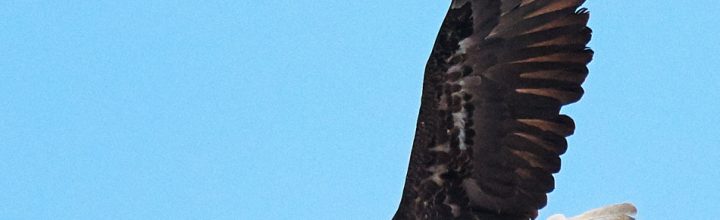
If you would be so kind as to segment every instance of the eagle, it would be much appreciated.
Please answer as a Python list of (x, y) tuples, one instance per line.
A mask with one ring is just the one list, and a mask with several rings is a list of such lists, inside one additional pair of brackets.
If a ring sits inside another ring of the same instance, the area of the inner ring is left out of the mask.
[[(525, 220), (538, 218), (538, 211), (547, 204), (547, 194), (554, 189), (554, 174), (560, 171), (561, 156), (567, 149), (566, 137), (574, 133), (574, 121), (568, 116), (560, 113), (561, 107), (579, 100), (584, 92), (581, 86), (588, 74), (587, 65), (593, 57), (593, 51), (586, 46), (591, 38), (591, 29), (587, 27), (589, 12), (581, 6), (585, 0), (453, 0), (441, 26), (425, 69), (419, 115), (402, 197), (393, 220), (440, 219), (497, 220)], [(624, 203), (593, 210), (572, 218), (561, 215), (550, 216), (552, 220), (573, 219), (632, 219), (637, 210), (632, 204)]]

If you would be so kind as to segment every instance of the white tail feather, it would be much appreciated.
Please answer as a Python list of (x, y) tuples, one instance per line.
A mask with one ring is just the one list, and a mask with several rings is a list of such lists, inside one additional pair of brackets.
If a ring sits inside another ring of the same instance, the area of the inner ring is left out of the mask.
[(548, 220), (634, 220), (637, 210), (635, 206), (629, 203), (619, 204), (611, 205), (591, 210), (577, 216), (568, 218), (561, 214), (557, 214), (549, 217)]

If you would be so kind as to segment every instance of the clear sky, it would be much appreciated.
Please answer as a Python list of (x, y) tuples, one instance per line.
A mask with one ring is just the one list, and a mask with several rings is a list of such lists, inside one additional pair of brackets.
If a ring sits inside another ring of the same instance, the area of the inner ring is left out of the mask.
[[(322, 0), (230, 1), (211, 0), (199, 1), (76, 1), (0, 0), (0, 219), (390, 219), (399, 202), (417, 115), (424, 64), (450, 1), (444, 0), (389, 0), (337, 1)], [(641, 219), (713, 219), (720, 215), (720, 73), (720, 19), (717, 1), (591, 0), (585, 5), (590, 8), (595, 56), (582, 101), (563, 109), (576, 120), (577, 129), (556, 179), (557, 186), (541, 216), (557, 213), (575, 214), (606, 204), (629, 201), (639, 206)]]

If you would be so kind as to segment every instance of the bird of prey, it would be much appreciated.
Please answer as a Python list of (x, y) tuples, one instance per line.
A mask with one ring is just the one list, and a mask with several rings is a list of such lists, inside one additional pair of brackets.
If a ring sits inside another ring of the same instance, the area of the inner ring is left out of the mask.
[[(536, 219), (539, 209), (546, 205), (548, 193), (554, 189), (554, 174), (560, 170), (560, 157), (567, 149), (566, 137), (574, 132), (574, 122), (570, 117), (560, 114), (561, 107), (579, 100), (584, 92), (581, 86), (588, 73), (587, 65), (593, 56), (593, 51), (586, 47), (591, 37), (591, 30), (587, 26), (589, 14), (585, 8), (579, 8), (585, 0), (453, 0), (439, 32), (425, 70), (420, 111), (406, 179), (400, 205), (393, 219), (397, 220), (434, 219), (520, 220)], [(630, 219), (636, 209), (630, 204), (622, 204), (591, 211), (571, 219)], [(567, 219), (563, 216), (556, 215), (550, 219)]]

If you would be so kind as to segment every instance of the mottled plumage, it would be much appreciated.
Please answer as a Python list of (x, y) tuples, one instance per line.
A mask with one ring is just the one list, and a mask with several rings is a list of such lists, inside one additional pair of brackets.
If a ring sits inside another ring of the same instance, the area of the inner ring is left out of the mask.
[(443, 23), (425, 70), (422, 99), (413, 148), (401, 203), (393, 219), (461, 219), (524, 220), (536, 218), (538, 210), (546, 205), (546, 194), (554, 189), (553, 174), (560, 170), (560, 155), (566, 151), (567, 143), (565, 138), (574, 132), (574, 122), (569, 116), (559, 114), (561, 106), (578, 101), (583, 93), (581, 85), (588, 73), (586, 66), (594, 53), (586, 47), (591, 37), (591, 30), (586, 26), (589, 16), (588, 11), (579, 7), (585, 0), (454, 0)]

